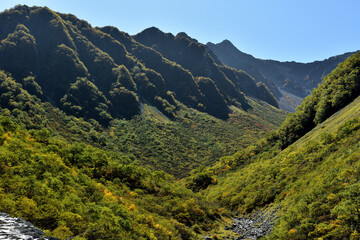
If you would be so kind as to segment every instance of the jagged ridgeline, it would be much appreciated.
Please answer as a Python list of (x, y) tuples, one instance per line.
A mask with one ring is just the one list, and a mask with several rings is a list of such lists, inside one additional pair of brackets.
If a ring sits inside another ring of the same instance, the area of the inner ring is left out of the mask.
[(239, 152), (232, 156), (223, 157), (216, 166), (201, 172), (189, 179), (188, 187), (200, 191), (210, 185), (204, 192), (208, 199), (220, 201), (223, 205), (244, 214), (263, 209), (272, 209), (276, 211), (279, 218), (276, 222), (274, 231), (270, 234), (269, 239), (359, 239), (359, 232), (360, 220), (359, 216), (360, 192), (360, 144), (360, 51), (351, 56), (342, 63), (324, 79), (323, 83), (307, 97), (294, 114), (290, 114), (279, 129), (253, 146)]
[(245, 93), (245, 94), (265, 101), (274, 106), (278, 107), (278, 103), (272, 93), (263, 85), (256, 85), (253, 78), (243, 71), (239, 71), (224, 65), (217, 59), (214, 53), (203, 44), (199, 43), (194, 39), (189, 37), (186, 33), (180, 33), (174, 36), (170, 33), (167, 34), (154, 27), (147, 29), (136, 35), (134, 37), (137, 41), (160, 52), (165, 57), (180, 64), (182, 66), (190, 71), (195, 77), (207, 77), (213, 79), (215, 84), (221, 93), (229, 103), (242, 99), (241, 92)]
[(244, 70), (254, 78), (256, 82), (261, 82), (265, 83), (279, 101), (279, 105), (281, 109), (285, 109), (289, 111), (294, 112), (297, 105), (301, 103), (301, 100), (310, 94), (313, 88), (316, 88), (321, 82), (323, 78), (327, 75), (354, 52), (346, 53), (336, 56), (331, 57), (322, 61), (315, 61), (310, 63), (288, 62), (282, 62), (274, 60), (264, 60), (256, 58), (239, 50), (228, 40), (225, 40), (219, 44), (207, 43), (206, 46), (222, 63), (234, 68)]
[[(37, 7), (18, 6), (0, 14), (0, 40), (0, 68), (8, 72), (29, 91), (37, 90), (38, 96), (49, 101), (73, 116), (95, 119), (105, 126), (114, 118), (131, 118), (141, 112), (141, 103), (148, 103), (158, 108), (162, 113), (171, 118), (175, 116), (180, 103), (223, 119), (228, 117), (229, 110), (228, 106), (235, 105), (244, 109), (250, 108), (244, 94), (264, 100), (277, 107), (277, 101), (264, 85), (256, 85), (253, 79), (245, 73), (224, 66), (210, 57), (205, 46), (186, 36), (180, 34), (169, 39), (168, 43), (164, 43), (161, 38), (156, 38), (149, 48), (136, 41), (149, 45), (142, 37), (145, 33), (151, 34), (154, 30), (148, 29), (134, 38), (112, 27), (94, 28), (85, 21), (79, 19), (72, 15), (56, 13), (47, 8)], [(175, 50), (170, 49), (170, 45), (174, 45)]]

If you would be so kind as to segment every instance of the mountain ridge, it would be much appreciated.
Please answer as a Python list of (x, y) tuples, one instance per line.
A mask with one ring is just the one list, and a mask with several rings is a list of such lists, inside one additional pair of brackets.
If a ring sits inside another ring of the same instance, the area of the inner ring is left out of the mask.
[(236, 98), (236, 91), (240, 91), (246, 94), (263, 100), (274, 106), (278, 105), (274, 97), (269, 94), (267, 89), (260, 85), (257, 86), (249, 75), (224, 66), (218, 60), (213, 58), (213, 54), (207, 49), (205, 45), (192, 38), (185, 34), (181, 33), (175, 36), (170, 33), (165, 33), (155, 27), (151, 27), (133, 36), (135, 39), (145, 45), (153, 48), (161, 53), (167, 58), (178, 63), (186, 69), (187, 69), (196, 77), (210, 77), (218, 85), (221, 90), (223, 95), (232, 98)]
[(220, 43), (216, 44), (209, 42), (206, 46), (213, 51), (220, 61), (229, 66), (238, 69), (243, 69), (255, 78), (255, 80), (264, 82), (282, 104), (281, 108), (294, 111), (297, 104), (291, 104), (291, 101), (286, 101), (286, 97), (291, 97), (286, 93), (290, 93), (301, 99), (310, 94), (311, 90), (316, 87), (321, 82), (322, 78), (328, 74), (336, 67), (338, 63), (342, 62), (354, 52), (345, 53), (340, 55), (330, 57), (321, 61), (316, 61), (308, 63), (301, 63), (293, 61), (282, 62), (275, 60), (259, 59), (249, 54), (244, 53), (239, 50), (228, 40), (225, 40)]
[[(249, 69), (264, 79), (257, 82), (247, 72), (229, 67), (220, 62), (215, 52), (185, 33), (167, 34), (154, 27), (132, 36), (112, 26), (96, 28), (72, 15), (55, 12), (47, 8), (19, 6), (0, 14), (0, 126), (0, 211), (30, 221), (50, 236), (62, 239), (147, 239), (183, 239), (192, 240), (204, 238), (221, 239), (238, 239), (271, 233), (264, 239), (360, 239), (360, 171), (360, 52), (354, 53), (330, 72), (293, 113), (289, 114), (277, 108), (277, 101), (269, 88), (282, 84), (278, 89), (281, 95), (290, 89), (295, 93), (301, 82), (287, 77), (308, 71), (303, 69), (289, 70), (288, 65), (294, 64), (264, 61), (266, 74), (271, 70), (269, 66), (277, 66), (280, 79), (273, 83), (257, 68)], [(330, 60), (308, 76), (323, 75), (339, 58)], [(230, 230), (250, 226), (250, 235), (240, 236)], [(230, 226), (233, 216), (239, 216), (237, 223)], [(307, 93), (301, 87), (298, 94)], [(263, 233), (253, 235), (252, 230)], [(253, 56), (243, 55), (257, 61)]]
[[(156, 107), (168, 117), (174, 118), (179, 107), (177, 101), (197, 110), (208, 113), (222, 119), (227, 119), (230, 112), (229, 106), (236, 105), (246, 110), (249, 106), (244, 94), (266, 101), (275, 106), (279, 104), (265, 86), (257, 85), (250, 76), (243, 72), (217, 65), (209, 55), (204, 58), (202, 54), (206, 52), (206, 47), (184, 33), (179, 33), (176, 37), (171, 34), (165, 35), (170, 39), (178, 39), (180, 43), (186, 43), (183, 48), (185, 60), (194, 55), (200, 67), (191, 69), (191, 65), (184, 66), (184, 62), (180, 65), (181, 58), (174, 53), (170, 59), (165, 58), (169, 55), (137, 42), (135, 38), (113, 27), (94, 28), (86, 21), (78, 19), (74, 15), (58, 13), (47, 8), (18, 6), (13, 9), (1, 13), (1, 21), (7, 22), (0, 29), (0, 35), (3, 39), (0, 51), (0, 68), (11, 73), (20, 82), (28, 76), (33, 76), (35, 83), (41, 87), (44, 97), (68, 113), (74, 114), (78, 117), (93, 118), (105, 125), (115, 118), (122, 117), (129, 119), (140, 113), (140, 104), (144, 101)], [(154, 27), (146, 31), (163, 38), (164, 33)], [(87, 95), (92, 96), (102, 102), (83, 100)], [(196, 72), (195, 69), (202, 69), (206, 64), (211, 70)], [(85, 111), (86, 105), (92, 106), (94, 111)], [(24, 55), (22, 59), (15, 57), (19, 55)], [(207, 77), (212, 80), (206, 80), (201, 77)], [(50, 79), (52, 84), (45, 84)], [(130, 103), (124, 105), (124, 100)], [(41, 25), (42, 31), (37, 28)]]

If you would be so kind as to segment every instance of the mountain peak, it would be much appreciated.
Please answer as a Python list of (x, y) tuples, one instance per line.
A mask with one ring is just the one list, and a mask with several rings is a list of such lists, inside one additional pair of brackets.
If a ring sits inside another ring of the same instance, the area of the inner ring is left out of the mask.
[(220, 43), (218, 44), (230, 46), (232, 47), (236, 47), (232, 44), (232, 42), (227, 39), (224, 40)]
[(136, 35), (140, 35), (145, 34), (154, 36), (159, 35), (172, 35), (170, 36), (174, 37), (174, 35), (170, 33), (166, 33), (161, 30), (158, 28), (154, 26), (150, 27), (146, 29), (145, 29)]
[(179, 32), (176, 36), (176, 38), (183, 38), (190, 39), (188, 40), (195, 42), (199, 42), (197, 40), (189, 36), (187, 33), (183, 32)]
[(144, 34), (149, 35), (153, 35), (164, 34), (164, 32), (163, 32), (159, 29), (156, 27), (152, 26), (152, 27), (147, 28), (137, 34), (137, 35)]

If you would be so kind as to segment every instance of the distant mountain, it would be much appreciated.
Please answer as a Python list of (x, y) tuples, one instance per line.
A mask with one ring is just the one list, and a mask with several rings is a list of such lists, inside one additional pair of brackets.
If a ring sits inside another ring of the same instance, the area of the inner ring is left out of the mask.
[(321, 82), (322, 78), (332, 71), (338, 64), (347, 58), (353, 53), (347, 53), (329, 58), (322, 61), (316, 61), (311, 63), (283, 62), (272, 60), (264, 60), (256, 58), (239, 50), (228, 40), (225, 40), (219, 44), (207, 43), (207, 48), (212, 50), (218, 59), (224, 64), (230, 67), (245, 71), (251, 75), (258, 82), (264, 82), (273, 93), (279, 101), (280, 108), (287, 110), (294, 111), (295, 107), (300, 103), (302, 98), (306, 97)]

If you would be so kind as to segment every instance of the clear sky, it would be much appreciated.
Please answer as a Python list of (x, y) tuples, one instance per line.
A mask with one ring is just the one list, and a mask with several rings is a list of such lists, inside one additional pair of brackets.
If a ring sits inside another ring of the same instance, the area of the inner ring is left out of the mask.
[(257, 58), (306, 62), (323, 59), (350, 51), (360, 50), (360, 0), (207, 0), (96, 0), (0, 0), (0, 12), (19, 4), (47, 6), (56, 12), (71, 13), (95, 26), (112, 25), (132, 35), (152, 26), (158, 27), (161, 31), (174, 33), (184, 32), (203, 43), (211, 42), (218, 43), (225, 39), (230, 40), (239, 50), (251, 54)]

